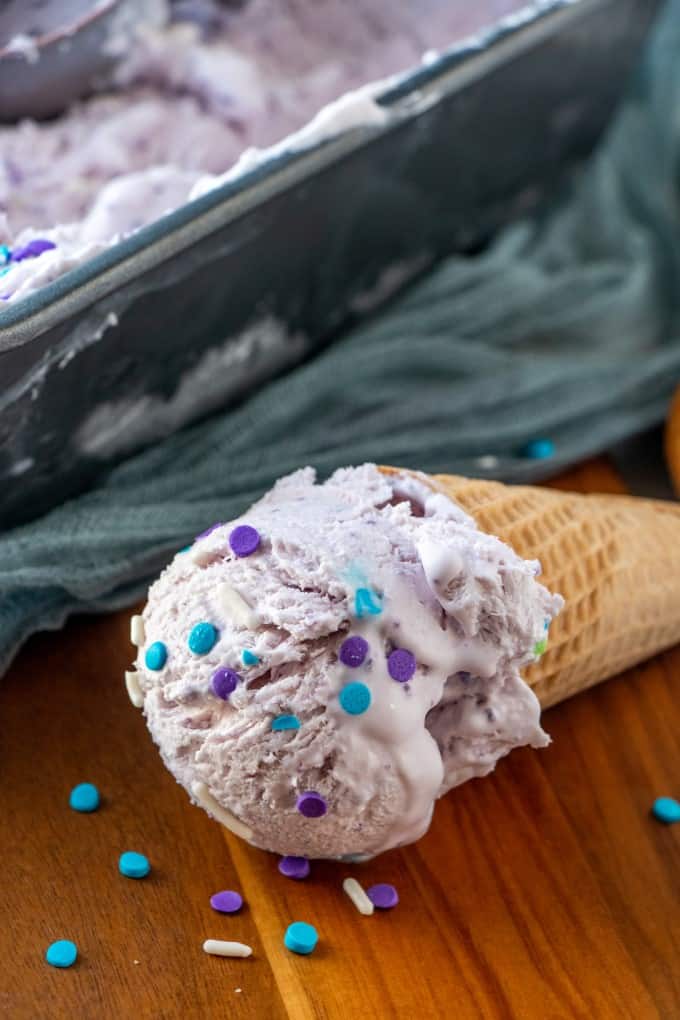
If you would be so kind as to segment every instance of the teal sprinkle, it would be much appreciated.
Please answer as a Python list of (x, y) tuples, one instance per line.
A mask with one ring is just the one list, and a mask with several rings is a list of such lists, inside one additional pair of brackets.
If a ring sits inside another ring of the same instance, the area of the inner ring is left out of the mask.
[(359, 618), (368, 615), (378, 615), (383, 611), (378, 596), (368, 588), (358, 588), (355, 595), (355, 615)]
[(192, 549), (192, 545), (188, 545), (179, 550), (179, 554), (183, 554), (188, 552)]
[(48, 948), (45, 955), (45, 959), (51, 966), (59, 968), (67, 968), (73, 965), (77, 958), (77, 947), (71, 940), (59, 940), (52, 943)]
[(304, 922), (293, 922), (287, 929), (284, 938), (284, 943), (287, 949), (295, 953), (302, 955), (308, 955), (312, 953), (318, 942), (318, 935), (316, 929), (311, 925)]
[(219, 637), (219, 633), (216, 627), (210, 622), (203, 621), (196, 624), (192, 629), (188, 637), (188, 646), (192, 653), (196, 655), (204, 655), (211, 651)]
[(550, 625), (550, 621), (549, 619), (545, 619), (544, 624), (544, 630), (547, 631), (548, 631)]
[(279, 715), (272, 722), (272, 730), (275, 731), (296, 730), (300, 728), (300, 721), (296, 715)]
[(652, 808), (652, 812), (655, 818), (667, 824), (671, 824), (676, 822), (680, 822), (680, 803), (672, 797), (658, 797), (654, 803)]
[(161, 670), (167, 661), (167, 649), (164, 643), (160, 641), (156, 641), (147, 649), (145, 657), (145, 663), (148, 669), (156, 671)]
[(0, 246), (0, 264), (6, 265), (10, 262), (11, 256), (11, 252), (10, 248), (5, 243)]
[(364, 713), (369, 707), (371, 703), (371, 693), (368, 687), (364, 684), (360, 682), (350, 682), (341, 691), (339, 695), (339, 700), (344, 711), (351, 715), (359, 715)]
[(249, 650), (245, 649), (241, 652), (242, 663), (247, 666), (257, 665), (260, 661), (259, 657)]

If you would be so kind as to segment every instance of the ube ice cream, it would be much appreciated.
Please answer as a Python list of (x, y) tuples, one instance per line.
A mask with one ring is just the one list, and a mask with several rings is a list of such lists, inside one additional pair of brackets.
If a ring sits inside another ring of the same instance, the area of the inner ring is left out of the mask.
[[(126, 236), (221, 183), (226, 173), (237, 174), (264, 156), (257, 153), (302, 130), (316, 113), (350, 92), (418, 65), (427, 51), (444, 49), (525, 4), (525, 0), (425, 0), (415, 5), (396, 0), (316, 0), (249, 0), (241, 10), (209, 0), (177, 0), (166, 5), (166, 23), (159, 28), (140, 26), (134, 46), (118, 68), (115, 81), (104, 93), (85, 99), (57, 119), (39, 123), (29, 120), (0, 128), (0, 300), (15, 301), (51, 281)], [(288, 141), (287, 148), (303, 148), (357, 124), (379, 123), (384, 111), (373, 101), (381, 86), (348, 96), (319, 119), (314, 129)], [(11, 259), (10, 254), (37, 239), (52, 242), (37, 258)], [(0, 20), (0, 47), (11, 42)], [(249, 158), (237, 163), (247, 149)], [(146, 3), (155, 9), (164, 2)]]
[(252, 844), (284, 855), (337, 858), (370, 856), (419, 838), (428, 828), (435, 800), (455, 785), (491, 771), (500, 757), (519, 745), (546, 746), (538, 701), (519, 673), (532, 660), (563, 600), (537, 582), (538, 563), (523, 560), (496, 538), (478, 531), (473, 520), (425, 480), (411, 475), (386, 476), (369, 464), (338, 471), (321, 486), (310, 468), (286, 477), (237, 521), (219, 525), (199, 537), (189, 551), (178, 554), (151, 589), (142, 618), (134, 620), (133, 635), (139, 647), (135, 673), (127, 676), (132, 696), (144, 709), (149, 727), (168, 768), (198, 803)]

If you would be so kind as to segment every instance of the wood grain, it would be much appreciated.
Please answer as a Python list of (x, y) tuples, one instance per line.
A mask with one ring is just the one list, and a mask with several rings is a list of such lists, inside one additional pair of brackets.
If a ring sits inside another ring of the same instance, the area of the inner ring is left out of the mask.
[[(227, 1017), (279, 1020), (427, 1017), (614, 1020), (680, 1017), (680, 825), (666, 828), (650, 818), (649, 807), (658, 794), (680, 795), (680, 649), (547, 712), (544, 723), (555, 741), (546, 751), (515, 751), (490, 777), (460, 786), (439, 803), (431, 830), (418, 844), (354, 867), (315, 863), (310, 880), (297, 884), (278, 875), (275, 858), (237, 841), (193, 806), (162, 765), (139, 713), (130, 706), (120, 677), (130, 656), (127, 612), (106, 617), (76, 619), (61, 633), (33, 638), (0, 686), (3, 923), (0, 927), (0, 1015), (16, 1020)], [(397, 885), (402, 900), (395, 910), (367, 918), (358, 914), (340, 887), (350, 872), (366, 885), (383, 880)], [(295, 957), (282, 947), (283, 932), (292, 919), (312, 922), (321, 934), (319, 948), (310, 958)], [(596, 462), (557, 482), (566, 487), (617, 491), (621, 482), (606, 464)], [(69, 788), (86, 779), (99, 785), (106, 801), (95, 815), (78, 815), (67, 807)], [(81, 956), (71, 971), (55, 971), (42, 961), (45, 947), (55, 938), (73, 938)], [(238, 939), (254, 946), (249, 960), (210, 959), (200, 949), (205, 937)], [(154, 864), (151, 877), (135, 883), (118, 875), (117, 858), (124, 849), (142, 850)], [(208, 906), (209, 895), (220, 888), (240, 888), (248, 904), (238, 917), (217, 916)]]

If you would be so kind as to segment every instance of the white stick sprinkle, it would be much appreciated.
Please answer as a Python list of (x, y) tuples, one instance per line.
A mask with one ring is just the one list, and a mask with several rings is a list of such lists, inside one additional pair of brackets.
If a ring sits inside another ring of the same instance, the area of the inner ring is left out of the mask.
[(225, 957), (238, 957), (245, 958), (252, 955), (252, 948), (245, 944), (237, 942), (212, 939), (206, 939), (203, 944), (203, 949), (207, 954)]
[(144, 695), (139, 683), (139, 674), (135, 671), (125, 671), (125, 684), (129, 698), (134, 707), (139, 708), (143, 707), (144, 703)]
[(141, 615), (132, 615), (130, 623), (130, 634), (132, 644), (138, 647), (144, 644), (145, 640), (145, 629), (143, 619)]
[(351, 877), (347, 877), (343, 882), (343, 888), (345, 892), (361, 914), (368, 916), (374, 914), (374, 906), (364, 890), (357, 880)]
[(220, 804), (216, 800), (210, 793), (205, 782), (194, 782), (191, 787), (191, 791), (196, 800), (223, 825), (233, 833), (246, 841), (250, 841), (253, 836), (252, 830), (239, 820)]
[(218, 588), (218, 598), (221, 606), (236, 624), (254, 630), (259, 625), (259, 616), (238, 592), (228, 584), (224, 583)]

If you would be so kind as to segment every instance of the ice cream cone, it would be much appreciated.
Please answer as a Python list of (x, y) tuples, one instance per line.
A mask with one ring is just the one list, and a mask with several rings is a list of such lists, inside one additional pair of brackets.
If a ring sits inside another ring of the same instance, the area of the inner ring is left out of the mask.
[[(507, 486), (501, 483), (450, 475), (418, 476), (445, 493), (474, 518), (481, 529), (499, 537), (524, 558), (541, 560), (542, 582), (552, 591), (561, 593), (567, 604), (550, 628), (545, 654), (526, 670), (525, 678), (545, 708), (639, 663), (658, 652), (680, 642), (680, 504), (614, 495), (585, 495), (527, 486)], [(384, 467), (385, 473), (395, 473), (397, 469)]]

